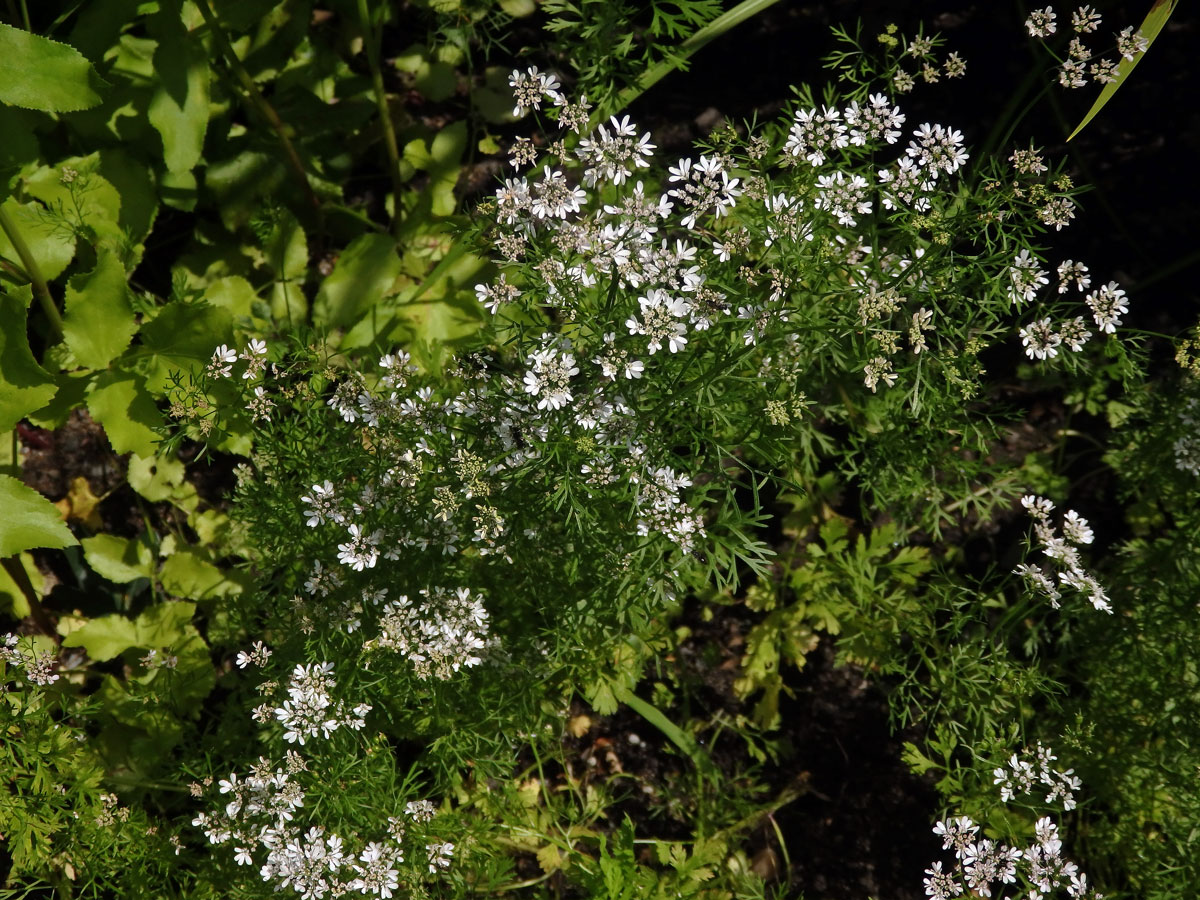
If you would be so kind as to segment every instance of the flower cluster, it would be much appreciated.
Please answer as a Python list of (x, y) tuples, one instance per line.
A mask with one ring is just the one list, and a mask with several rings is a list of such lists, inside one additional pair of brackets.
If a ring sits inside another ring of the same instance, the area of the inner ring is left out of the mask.
[[(1115, 35), (1117, 59), (1099, 58), (1085, 45), (1083, 36), (1098, 31), (1102, 20), (1101, 14), (1085, 3), (1071, 14), (1072, 37), (1067, 47), (1067, 57), (1059, 67), (1059, 84), (1067, 88), (1081, 88), (1087, 85), (1090, 78), (1097, 83), (1107, 84), (1115, 81), (1119, 74), (1120, 60), (1132, 61), (1147, 49), (1149, 43), (1147, 38), (1131, 27), (1127, 27)], [(1025, 25), (1030, 36), (1045, 40), (1058, 32), (1057, 14), (1052, 6), (1031, 11)]]
[[(232, 378), (233, 366), (240, 361), (246, 362), (241, 377), (244, 381), (251, 381), (262, 375), (267, 366), (267, 343), (259, 339), (251, 339), (244, 349), (239, 353), (223, 343), (216, 348), (205, 371), (209, 379)], [(271, 410), (274, 406), (274, 402), (267, 394), (266, 388), (259, 384), (254, 386), (252, 395), (245, 409), (251, 412), (253, 420), (269, 420)]]
[[(1062, 854), (1063, 845), (1055, 822), (1047, 816), (1038, 819), (1034, 825), (1034, 840), (1023, 848), (980, 836), (980, 826), (968, 816), (960, 816), (938, 821), (932, 831), (943, 839), (943, 850), (953, 850), (956, 859), (948, 870), (937, 860), (925, 872), (925, 893), (934, 900), (948, 900), (962, 896), (991, 897), (994, 888), (1021, 883), (1028, 889), (1021, 895), (1033, 900), (1052, 895), (1061, 887), (1072, 900), (1102, 900), (1102, 895), (1089, 887), (1087, 877), (1076, 864)], [(1074, 791), (1081, 789), (1081, 784), (1070, 769), (1060, 773), (1050, 765), (1056, 758), (1050, 750), (1039, 743), (1031, 761), (1017, 754), (1011, 756), (1009, 768), (995, 768), (995, 783), (1001, 786), (1001, 799), (1006, 802), (1017, 796), (1032, 793), (1037, 785), (1050, 788), (1044, 802), (1069, 810), (1075, 807)]]
[[(1018, 333), (1029, 359), (1043, 360), (1056, 357), (1063, 346), (1079, 353), (1093, 334), (1082, 315), (1056, 321), (1047, 315), (1021, 328)], [(1008, 270), (1008, 298), (1016, 305), (1033, 302), (1043, 287), (1050, 283), (1049, 273), (1027, 249), (1021, 249)], [(1114, 280), (1096, 290), (1085, 293), (1084, 301), (1099, 332), (1113, 335), (1129, 308), (1125, 292)], [(1057, 267), (1058, 281), (1056, 295), (1066, 294), (1073, 286), (1078, 293), (1084, 293), (1091, 283), (1088, 267), (1079, 261), (1067, 260)]]
[(1052, 895), (1060, 888), (1065, 888), (1067, 896), (1076, 900), (1102, 900), (1102, 895), (1089, 887), (1087, 877), (1074, 862), (1062, 855), (1062, 844), (1056, 824), (1049, 816), (1036, 821), (1034, 840), (1023, 848), (979, 836), (979, 825), (966, 815), (936, 822), (933, 832), (943, 838), (943, 849), (954, 851), (955, 860), (950, 869), (944, 869), (942, 861), (935, 861), (925, 872), (925, 893), (934, 900), (949, 900), (962, 896), (992, 897), (994, 889), (1020, 882), (1029, 888), (1025, 896), (1032, 900)]
[(381, 648), (394, 650), (411, 662), (415, 673), (421, 679), (435, 678), (443, 681), (463, 669), (480, 665), (488, 648), (488, 627), (489, 617), (479, 594), (474, 594), (467, 588), (452, 589), (436, 588), (421, 591), (422, 602), (413, 604), (406, 595), (385, 603), (379, 622), (379, 636), (363, 644), (366, 650)]
[(1081, 780), (1074, 775), (1074, 769), (1058, 771), (1050, 764), (1057, 760), (1051, 749), (1038, 742), (1032, 754), (1011, 754), (1007, 768), (998, 767), (993, 770), (994, 784), (1000, 786), (1001, 799), (1007, 802), (1018, 796), (1031, 794), (1042, 789), (1049, 789), (1044, 799), (1047, 804), (1061, 803), (1062, 809), (1069, 811), (1076, 807), (1075, 792), (1082, 788)]
[(332, 676), (333, 663), (325, 662), (318, 664), (297, 665), (291, 674), (287, 689), (288, 699), (272, 711), (274, 716), (284, 727), (284, 739), (289, 742), (297, 742), (301, 745), (318, 734), (327, 739), (332, 732), (343, 726), (359, 731), (365, 724), (365, 717), (372, 707), (362, 703), (348, 711), (343, 701), (334, 701), (331, 696), (337, 684)]
[(5, 636), (3, 645), (0, 645), (0, 661), (23, 672), (30, 683), (44, 687), (55, 682), (60, 678), (56, 670), (59, 661), (57, 652), (38, 649), (30, 639), (23, 640), (17, 635), (11, 633)]
[[(388, 817), (387, 837), (367, 843), (355, 853), (341, 836), (323, 825), (304, 826), (298, 822), (308, 796), (298, 777), (308, 769), (306, 759), (289, 749), (282, 765), (276, 766), (263, 757), (244, 776), (233, 773), (218, 782), (219, 793), (225, 798), (223, 808), (198, 814), (192, 821), (213, 845), (232, 844), (237, 865), (259, 865), (260, 877), (277, 891), (289, 890), (306, 900), (350, 894), (387, 898), (410, 889), (421, 873), (420, 862), (403, 867), (406, 857), (426, 857), (429, 875), (439, 874), (449, 866), (455, 845), (439, 842), (425, 844), (425, 853), (419, 853), (434, 807), (427, 801), (408, 801), (403, 816)], [(420, 829), (409, 839), (408, 828), (410, 824)]]
[(1061, 535), (1050, 522), (1049, 516), (1056, 506), (1048, 499), (1027, 494), (1020, 502), (1034, 521), (1035, 536), (1044, 555), (1053, 561), (1056, 571), (1048, 573), (1037, 565), (1020, 564), (1013, 572), (1022, 576), (1030, 587), (1050, 601), (1054, 608), (1059, 608), (1061, 596), (1060, 586), (1068, 587), (1087, 598), (1097, 610), (1112, 613), (1111, 602), (1104, 589), (1094, 577), (1084, 569), (1078, 547), (1092, 543), (1094, 535), (1086, 519), (1071, 509), (1064, 515)]

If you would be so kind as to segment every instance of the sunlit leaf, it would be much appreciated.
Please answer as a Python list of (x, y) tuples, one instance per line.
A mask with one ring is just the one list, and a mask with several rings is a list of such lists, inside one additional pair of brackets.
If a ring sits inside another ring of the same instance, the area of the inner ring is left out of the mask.
[(38, 548), (61, 548), (74, 545), (78, 542), (63, 521), (59, 512), (50, 501), (18, 480), (6, 475), (0, 475), (0, 537), (0, 557), (9, 557), (29, 549)]
[(64, 337), (76, 361), (84, 367), (97, 369), (105, 367), (125, 350), (137, 329), (137, 322), (130, 303), (125, 270), (113, 251), (101, 251), (94, 270), (70, 278), (65, 294)]
[(100, 103), (101, 98), (95, 89), (99, 84), (99, 79), (88, 60), (77, 50), (70, 46), (5, 24), (0, 24), (0, 102), (8, 105), (49, 112), (66, 112), (90, 108)]

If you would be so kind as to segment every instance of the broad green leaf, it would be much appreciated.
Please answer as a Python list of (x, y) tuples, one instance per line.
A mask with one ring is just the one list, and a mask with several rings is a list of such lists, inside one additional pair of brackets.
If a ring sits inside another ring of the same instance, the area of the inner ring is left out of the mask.
[[(408, 142), (403, 149), (403, 159), (417, 169), (430, 172), (430, 183), (425, 192), (429, 197), (430, 209), (433, 215), (441, 217), (452, 215), (455, 209), (456, 202), (453, 191), (459, 177), (459, 165), (468, 142), (467, 122), (459, 121), (441, 129), (426, 146), (426, 140), (419, 139)], [(419, 201), (408, 199), (410, 203)]]
[[(150, 170), (146, 165), (121, 149), (109, 147), (100, 151), (98, 171), (117, 191), (121, 197), (119, 223), (133, 241), (139, 245), (150, 232), (158, 212), (158, 196)], [(136, 267), (130, 266), (131, 271)]]
[(267, 261), (275, 276), (270, 303), (271, 314), (278, 322), (304, 322), (307, 318), (307, 300), (301, 286), (308, 268), (308, 248), (305, 232), (295, 217), (289, 212), (284, 211), (280, 215), (263, 246)]
[(87, 563), (104, 578), (117, 583), (127, 583), (143, 577), (152, 579), (155, 569), (153, 550), (142, 540), (123, 538), (108, 534), (100, 534), (80, 541)]
[(130, 302), (125, 269), (112, 251), (100, 250), (96, 266), (91, 272), (74, 276), (69, 280), (65, 295), (64, 338), (74, 357), (81, 366), (96, 369), (104, 368), (127, 348), (138, 326)]
[(345, 327), (352, 323), (391, 291), (402, 268), (394, 240), (386, 235), (371, 233), (359, 237), (348, 246), (339, 259), (333, 271), (323, 282), (315, 300), (313, 310), (315, 323), (336, 327)]
[(26, 417), (33, 425), (50, 430), (55, 430), (63, 426), (69, 418), (73, 410), (84, 405), (86, 392), (95, 377), (94, 372), (80, 375), (60, 374), (55, 378), (57, 386), (57, 392), (48, 404), (32, 412)]
[(227, 311), (233, 321), (252, 317), (254, 304), (257, 299), (256, 292), (247, 280), (239, 276), (228, 276), (213, 281), (204, 291), (203, 299), (213, 307)]
[(171, 647), (178, 646), (187, 638), (196, 635), (195, 629), (191, 626), (196, 604), (184, 601), (169, 601), (156, 604), (147, 609), (138, 616), (136, 623), (139, 639), (144, 647)]
[(457, 86), (457, 79), (454, 67), (450, 63), (429, 59), (426, 47), (415, 43), (394, 60), (396, 67), (410, 74), (413, 78), (413, 86), (426, 98), (434, 102), (441, 102), (454, 94)]
[(239, 579), (227, 577), (217, 566), (205, 559), (199, 551), (190, 549), (180, 549), (169, 556), (162, 566), (160, 577), (164, 590), (176, 596), (200, 600), (215, 597), (225, 597), (241, 593), (244, 588)]
[(197, 199), (198, 183), (194, 172), (190, 170), (178, 173), (164, 172), (159, 179), (159, 192), (163, 202), (168, 206), (189, 212), (195, 208)]
[(189, 171), (200, 161), (209, 118), (209, 63), (207, 55), (195, 36), (186, 29), (177, 11), (168, 5), (151, 21), (151, 29), (159, 42), (154, 55), (154, 68), (161, 82), (150, 99), (148, 119), (163, 139), (164, 157), (168, 170), (173, 173)]
[(8, 105), (49, 112), (67, 112), (85, 109), (100, 104), (101, 98), (94, 88), (100, 81), (88, 60), (73, 47), (0, 23), (0, 102)]
[(23, 418), (46, 405), (54, 396), (58, 389), (54, 379), (38, 365), (29, 346), (26, 328), (27, 309), (32, 297), (32, 290), (28, 286), (0, 295), (0, 433), (8, 432)]
[(76, 545), (77, 541), (63, 521), (59, 512), (50, 501), (18, 480), (6, 475), (0, 475), (0, 537), (0, 557), (10, 557), (29, 549), (38, 548), (60, 548)]
[[(74, 256), (76, 243), (75, 236), (69, 225), (51, 214), (39, 203), (33, 202), (22, 204), (11, 197), (3, 201), (4, 208), (19, 230), (42, 274), (50, 282), (67, 268)], [(4, 232), (0, 229), (0, 256), (17, 261), (18, 255)]]
[(135, 452), (143, 456), (154, 455), (159, 438), (155, 429), (162, 426), (162, 417), (141, 376), (123, 372), (108, 371), (101, 374), (89, 389), (87, 396), (87, 407), (93, 418), (102, 424), (115, 453)]
[(171, 369), (187, 370), (207, 361), (218, 344), (231, 342), (233, 338), (230, 311), (202, 301), (175, 300), (163, 307), (152, 320), (143, 324), (141, 331), (141, 344), (154, 355), (147, 373), (148, 384), (151, 390), (160, 391), (168, 384)]
[(81, 627), (70, 632), (63, 640), (63, 647), (83, 647), (93, 661), (106, 661), (114, 658), (130, 648), (140, 646), (137, 627), (134, 622), (120, 615), (107, 615), (90, 620)]
[(1178, 0), (1155, 0), (1154, 4), (1138, 31), (1147, 39), (1147, 50), (1135, 55), (1132, 60), (1121, 58), (1116, 79), (1105, 86), (1091, 108), (1079, 124), (1066, 139), (1070, 141), (1103, 109), (1140, 61), (1166, 24), (1178, 3)]
[(152, 502), (162, 502), (168, 500), (183, 482), (185, 473), (184, 464), (175, 457), (163, 456), (154, 456), (146, 457), (134, 454), (130, 458), (128, 468), (128, 480), (131, 487), (144, 498)]

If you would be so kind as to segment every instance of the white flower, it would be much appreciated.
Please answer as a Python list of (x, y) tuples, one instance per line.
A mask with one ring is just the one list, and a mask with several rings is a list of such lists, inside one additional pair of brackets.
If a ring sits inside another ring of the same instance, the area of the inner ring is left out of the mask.
[(1033, 37), (1044, 38), (1054, 34), (1057, 27), (1055, 22), (1056, 14), (1052, 7), (1048, 6), (1040, 10), (1034, 10), (1027, 19), (1025, 24), (1029, 35)]
[(687, 344), (685, 324), (679, 320), (688, 315), (689, 305), (685, 299), (669, 295), (667, 291), (657, 288), (638, 298), (642, 318), (631, 316), (625, 323), (631, 334), (640, 334), (649, 337), (647, 351), (652, 355), (660, 349), (665, 340), (673, 354)]

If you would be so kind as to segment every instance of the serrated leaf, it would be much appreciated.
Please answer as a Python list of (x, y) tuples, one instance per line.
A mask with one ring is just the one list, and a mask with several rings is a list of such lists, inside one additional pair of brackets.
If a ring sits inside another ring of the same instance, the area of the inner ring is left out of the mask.
[(1166, 24), (1178, 3), (1178, 0), (1156, 0), (1153, 6), (1138, 30), (1147, 41), (1147, 47), (1145, 51), (1134, 55), (1132, 60), (1123, 57), (1119, 65), (1116, 79), (1105, 86), (1088, 112), (1067, 138), (1068, 142), (1076, 136), (1109, 102), (1140, 61)]
[(112, 659), (131, 647), (139, 646), (137, 629), (133, 621), (119, 615), (109, 615), (92, 619), (81, 627), (70, 632), (63, 640), (63, 647), (83, 647), (93, 661), (106, 661)]
[(127, 348), (138, 326), (130, 301), (124, 268), (113, 251), (101, 250), (95, 268), (90, 272), (74, 276), (69, 280), (65, 294), (64, 338), (75, 359), (81, 366), (94, 369), (104, 368)]
[(8, 432), (23, 418), (48, 404), (58, 390), (55, 380), (38, 365), (29, 346), (26, 327), (27, 308), (33, 294), (28, 286), (0, 295), (0, 433)]
[(217, 566), (205, 559), (199, 552), (189, 549), (179, 549), (164, 562), (160, 572), (160, 579), (165, 590), (173, 595), (199, 600), (215, 597), (224, 597), (239, 593), (244, 589), (239, 582), (228, 578)]
[(170, 173), (190, 171), (200, 161), (209, 118), (209, 63), (207, 55), (193, 34), (186, 29), (177, 11), (168, 5), (151, 21), (152, 31), (159, 40), (154, 56), (154, 69), (160, 81), (151, 98), (148, 110), (149, 121), (160, 134), (164, 150), (164, 160)]
[(156, 647), (177, 646), (186, 638), (195, 633), (191, 626), (196, 604), (185, 601), (167, 601), (151, 606), (138, 616), (136, 625), (141, 646)]
[(386, 235), (373, 233), (360, 236), (348, 246), (339, 259), (334, 269), (321, 285), (313, 306), (314, 322), (334, 327), (348, 326), (390, 292), (402, 267), (394, 240)]
[(544, 873), (548, 874), (563, 868), (563, 855), (556, 846), (548, 844), (542, 847), (537, 851), (536, 856), (539, 865)]
[(102, 99), (92, 86), (99, 84), (99, 79), (89, 61), (75, 48), (5, 24), (0, 24), (0, 102), (8, 105), (49, 112), (67, 112), (85, 109), (98, 105)]
[(153, 319), (143, 324), (140, 337), (141, 344), (153, 354), (152, 364), (147, 370), (148, 385), (154, 390), (163, 390), (170, 381), (170, 374), (173, 369), (188, 370), (207, 361), (218, 344), (232, 342), (232, 319), (229, 310), (201, 301), (174, 300), (163, 307)]
[(163, 502), (172, 497), (179, 485), (183, 484), (185, 465), (175, 457), (161, 456), (146, 457), (134, 454), (130, 457), (128, 469), (128, 480), (131, 487), (144, 498), (153, 502)]
[(108, 371), (100, 375), (89, 390), (86, 399), (87, 407), (93, 418), (102, 424), (113, 448), (118, 454), (133, 452), (149, 457), (155, 453), (159, 437), (155, 429), (162, 426), (162, 417), (141, 376), (123, 372)]
[(12, 556), (29, 549), (38, 548), (61, 548), (77, 544), (77, 540), (63, 521), (58, 511), (50, 501), (18, 480), (6, 475), (0, 475), (0, 509), (3, 513), (0, 517), (0, 558)]
[(143, 577), (150, 578), (154, 576), (155, 562), (152, 549), (141, 540), (121, 538), (107, 533), (81, 540), (85, 558), (89, 565), (104, 578), (117, 583), (127, 583)]

